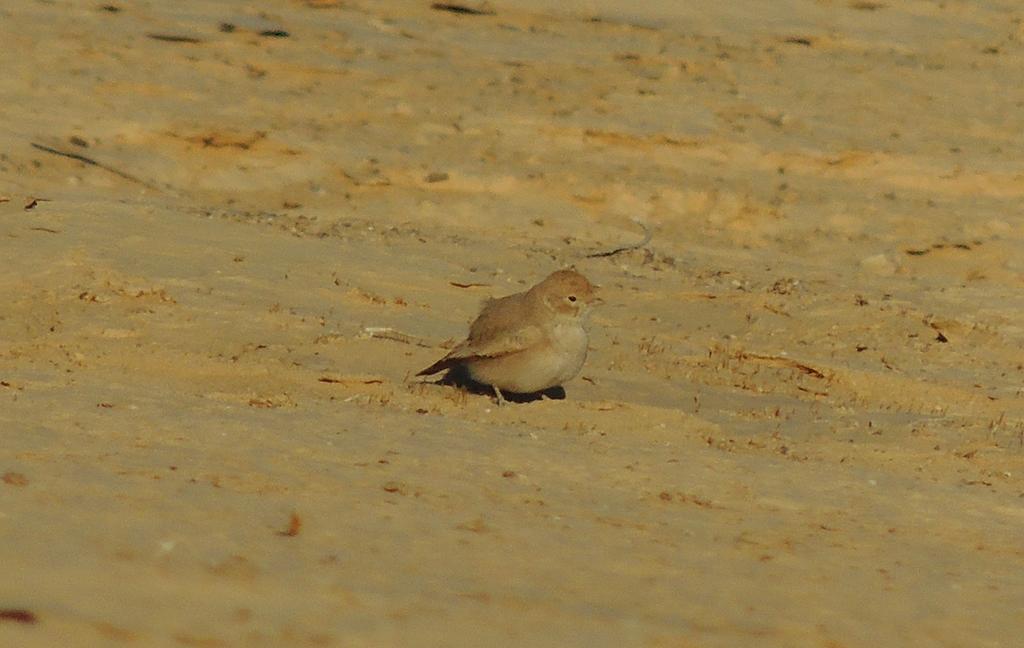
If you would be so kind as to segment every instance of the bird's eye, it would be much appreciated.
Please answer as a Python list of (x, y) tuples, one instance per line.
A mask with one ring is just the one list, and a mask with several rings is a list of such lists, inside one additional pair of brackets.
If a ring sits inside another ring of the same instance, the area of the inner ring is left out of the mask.
[(575, 302), (577, 301), (577, 297), (573, 295), (567, 297), (570, 302)]

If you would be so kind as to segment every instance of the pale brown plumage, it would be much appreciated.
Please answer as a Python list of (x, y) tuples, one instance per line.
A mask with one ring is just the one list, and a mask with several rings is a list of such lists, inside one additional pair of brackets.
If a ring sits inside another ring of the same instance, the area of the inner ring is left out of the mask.
[(500, 400), (502, 392), (531, 393), (557, 386), (578, 374), (586, 357), (588, 338), (584, 325), (590, 307), (600, 301), (595, 292), (595, 288), (585, 277), (574, 270), (559, 270), (527, 291), (486, 301), (481, 312), (471, 325), (468, 337), (444, 357), (417, 374), (426, 375), (461, 366), (467, 370), (469, 377), (480, 383), (492, 386)]

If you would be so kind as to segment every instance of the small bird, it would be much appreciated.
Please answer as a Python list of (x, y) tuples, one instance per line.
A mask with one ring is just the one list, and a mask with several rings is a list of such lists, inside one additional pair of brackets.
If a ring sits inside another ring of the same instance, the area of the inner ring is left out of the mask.
[(470, 379), (493, 389), (499, 405), (505, 401), (503, 392), (530, 394), (558, 386), (576, 376), (582, 368), (587, 355), (589, 340), (585, 325), (591, 306), (603, 302), (596, 294), (596, 287), (581, 274), (572, 269), (558, 270), (527, 291), (486, 301), (480, 313), (471, 325), (468, 338), (441, 359), (416, 375), (430, 375), (446, 369), (464, 369)]

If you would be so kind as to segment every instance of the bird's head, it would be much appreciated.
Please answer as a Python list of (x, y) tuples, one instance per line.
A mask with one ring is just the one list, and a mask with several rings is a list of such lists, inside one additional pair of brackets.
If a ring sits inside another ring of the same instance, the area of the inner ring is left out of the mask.
[(597, 295), (597, 287), (592, 284), (581, 274), (571, 269), (555, 271), (533, 289), (544, 304), (553, 312), (558, 315), (576, 318), (584, 316), (592, 306), (597, 305), (604, 302)]

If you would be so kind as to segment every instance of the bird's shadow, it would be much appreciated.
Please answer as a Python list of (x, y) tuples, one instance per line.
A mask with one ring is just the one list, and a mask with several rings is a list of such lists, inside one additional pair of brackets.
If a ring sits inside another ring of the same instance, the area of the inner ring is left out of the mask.
[[(495, 397), (494, 389), (490, 386), (476, 381), (470, 377), (466, 368), (462, 365), (450, 368), (445, 375), (433, 384), (452, 386), (465, 390), (470, 393)], [(534, 402), (546, 398), (554, 400), (562, 400), (566, 398), (566, 392), (562, 386), (555, 386), (538, 392), (526, 393), (519, 393), (504, 391), (500, 392), (507, 402), (521, 403)]]

